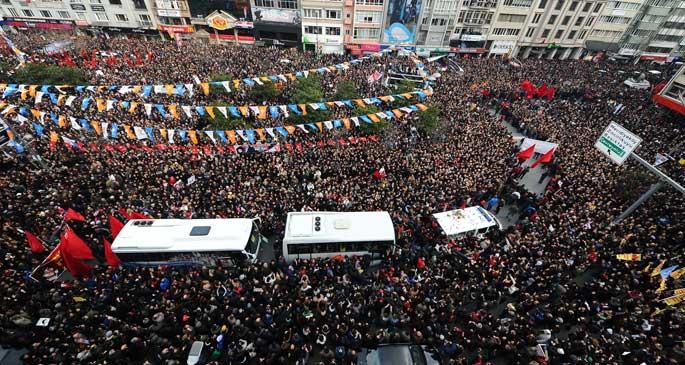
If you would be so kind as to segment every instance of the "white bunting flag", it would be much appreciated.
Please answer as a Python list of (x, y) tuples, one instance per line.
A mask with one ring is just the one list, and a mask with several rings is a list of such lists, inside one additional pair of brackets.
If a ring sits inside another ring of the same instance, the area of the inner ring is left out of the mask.
[(126, 94), (132, 91), (132, 87), (127, 85), (121, 87), (118, 92), (121, 94)]
[(330, 121), (325, 121), (323, 122), (327, 129), (331, 130), (332, 128), (333, 130), (333, 123)]
[(304, 77), (308, 77), (309, 73), (309, 71), (307, 70), (303, 71), (302, 72), (304, 76)]
[(134, 131), (136, 136), (138, 140), (147, 139), (148, 137), (147, 133), (146, 133), (145, 129), (139, 126), (134, 126)]
[(274, 139), (276, 139), (276, 136), (273, 130), (273, 128), (265, 128), (266, 132)]
[(334, 101), (335, 105), (339, 107), (343, 107), (345, 104), (341, 101)]
[(282, 114), (284, 114), (286, 118), (290, 116), (289, 115), (288, 109), (286, 105), (279, 105), (279, 109), (281, 110)]
[(181, 107), (184, 113), (185, 113), (188, 118), (192, 118), (191, 109), (191, 107), (189, 106), (185, 106), (185, 105)]
[(194, 85), (192, 84), (184, 84), (185, 87), (191, 97), (194, 95), (194, 90), (193, 92)]
[(286, 77), (282, 74), (277, 75), (278, 78), (285, 82), (287, 82), (288, 81)]
[(410, 108), (406, 107), (402, 107), (402, 108), (399, 109), (403, 111), (404, 111), (409, 114), (413, 112), (414, 111)]
[(357, 128), (358, 126), (359, 128), (360, 124), (358, 117), (354, 117), (350, 118), (354, 123)]
[(214, 131), (212, 130), (206, 130), (205, 133), (209, 138), (212, 142), (214, 144), (216, 144), (216, 141), (214, 135)]
[(168, 128), (167, 133), (169, 144), (174, 144), (174, 138), (175, 129), (169, 129)]
[(387, 117), (388, 116), (384, 113), (382, 112), (378, 112), (376, 113), (375, 113), (378, 117), (382, 119), (386, 119)]
[(154, 92), (157, 94), (162, 94), (166, 93), (166, 90), (164, 85), (154, 85)]
[(70, 117), (70, 120), (71, 128), (75, 130), (81, 130), (82, 128), (78, 123), (75, 117)]
[(37, 104), (41, 103), (44, 93), (39, 91), (37, 93), (36, 91), (35, 104)]
[(248, 141), (248, 139), (245, 134), (243, 130), (236, 130), (236, 132), (244, 141)]
[(104, 140), (109, 138), (108, 133), (108, 129), (109, 123), (107, 122), (101, 122), (101, 127)]
[(152, 108), (152, 104), (146, 103), (144, 106), (145, 112), (148, 117), (151, 115)]
[(368, 105), (373, 104), (373, 101), (369, 98), (364, 98), (363, 101)]
[(261, 78), (256, 77), (251, 79), (253, 80), (259, 85), (263, 85), (264, 83), (259, 79)]
[(92, 92), (96, 92), (96, 87), (91, 85), (92, 86), (88, 86), (87, 85), (86, 90)]
[(313, 110), (317, 110), (319, 109), (319, 105), (316, 103), (310, 103), (309, 105)]
[(220, 107), (216, 107), (222, 114), (225, 117), (223, 118), (228, 118), (227, 113), (227, 108), (223, 106), (218, 106)]
[(301, 124), (299, 124), (295, 126), (300, 129), (306, 133), (308, 133), (310, 132), (306, 130), (305, 125)]
[(106, 101), (106, 110), (109, 111), (112, 109), (113, 109), (114, 104), (114, 100), (110, 100), (112, 99)]
[(249, 108), (252, 112), (254, 116), (258, 116), (260, 113), (259, 107), (257, 106), (250, 106)]
[(71, 95), (67, 97), (65, 104), (67, 106), (71, 106), (73, 102), (76, 98), (76, 96)]
[(225, 88), (226, 92), (230, 93), (231, 91), (231, 89), (229, 85), (229, 81), (222, 81), (221, 83), (224, 88)]

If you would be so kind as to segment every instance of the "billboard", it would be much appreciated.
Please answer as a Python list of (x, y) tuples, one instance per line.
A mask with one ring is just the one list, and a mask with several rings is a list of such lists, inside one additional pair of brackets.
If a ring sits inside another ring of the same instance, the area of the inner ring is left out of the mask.
[(421, 10), (422, 0), (389, 0), (388, 5), (388, 11), (386, 19), (387, 28), (383, 32), (383, 43), (392, 44), (409, 44), (413, 43), (416, 35), (418, 20)]
[(298, 25), (301, 23), (301, 18), (299, 10), (292, 10), (269, 8), (256, 7), (252, 7), (253, 17), (255, 23), (264, 22), (274, 22), (291, 24)]

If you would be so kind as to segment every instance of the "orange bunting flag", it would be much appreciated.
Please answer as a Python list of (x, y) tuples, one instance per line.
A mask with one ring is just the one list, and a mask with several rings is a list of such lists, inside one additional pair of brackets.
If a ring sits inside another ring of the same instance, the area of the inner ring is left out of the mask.
[(242, 82), (238, 79), (234, 79), (233, 81), (234, 89), (238, 89), (240, 85), (240, 82)]
[(422, 111), (424, 111), (428, 109), (429, 108), (425, 105), (420, 103), (415, 105), (417, 106), (416, 107), (418, 108)]
[(105, 100), (101, 99), (102, 98), (97, 98), (96, 101), (97, 108), (98, 112), (102, 112), (104, 111), (106, 107)]
[(66, 117), (64, 115), (60, 115), (58, 119), (58, 126), (61, 128), (65, 128), (66, 126)]
[(174, 85), (172, 84), (166, 84), (165, 86), (165, 90), (167, 95), (173, 95), (174, 89)]
[(130, 125), (124, 124), (123, 126), (125, 131), (128, 138), (132, 140), (135, 140), (136, 138), (135, 134), (134, 134)]
[(316, 122), (315, 124), (321, 133), (322, 131), (323, 133), (323, 123), (321, 122)]
[(96, 132), (97, 135), (102, 135), (102, 131), (101, 126), (99, 122), (95, 120), (91, 120), (93, 121), (90, 121), (91, 126), (93, 127)]
[(376, 123), (380, 122), (379, 116), (378, 118), (375, 114), (370, 114), (366, 116), (371, 120)]
[(142, 86), (140, 85), (135, 85), (134, 87), (133, 85), (132, 92), (136, 94), (142, 93), (141, 92), (142, 90)]
[(64, 94), (60, 94), (58, 97), (57, 104), (59, 106), (61, 106), (63, 101), (65, 97), (65, 95)]
[(205, 106), (205, 111), (209, 114), (212, 119), (215, 119), (214, 107), (212, 106)]
[(359, 106), (361, 107), (365, 107), (366, 105), (363, 101), (362, 99), (355, 99), (354, 102), (355, 103)]
[(292, 81), (296, 80), (296, 78), (292, 73), (288, 73), (284, 75)]
[(138, 103), (133, 101), (130, 104), (129, 113), (133, 113), (135, 112), (138, 105)]
[(267, 117), (267, 106), (259, 106), (259, 113), (258, 118), (261, 119), (266, 119)]
[(284, 127), (288, 132), (290, 134), (294, 134), (296, 130), (296, 127), (292, 125), (287, 125), (289, 126), (284, 126)]
[(172, 104), (167, 106), (174, 119), (179, 119), (179, 116), (177, 110), (177, 106), (176, 104)]
[(265, 137), (264, 132), (262, 128), (257, 128), (259, 129), (255, 129), (256, 133), (258, 134), (261, 141), (264, 141), (265, 139)]
[(408, 99), (411, 99), (413, 97), (412, 93), (405, 93), (401, 94), (401, 95)]
[(41, 112), (36, 109), (31, 109), (31, 113), (34, 117), (35, 119), (40, 120), (41, 116)]
[(393, 109), (392, 112), (397, 118), (398, 116), (398, 118), (402, 116), (402, 114), (400, 110), (398, 109)]
[(346, 118), (343, 118), (342, 120), (343, 122), (343, 126), (344, 124), (345, 129), (350, 129), (350, 119)]
[(307, 115), (307, 113), (306, 104), (298, 104), (298, 105), (302, 110), (302, 115)]
[(189, 130), (188, 133), (192, 143), (194, 144), (198, 144), (198, 139), (195, 130)]
[(249, 114), (249, 110), (248, 106), (240, 106), (238, 108), (241, 114), (245, 117), (247, 117)]
[(203, 92), (205, 96), (209, 95), (209, 83), (201, 83), (200, 86), (201, 87)]
[(167, 130), (163, 128), (159, 128), (160, 134), (165, 141), (167, 138)]
[(26, 100), (28, 96), (28, 90), (23, 90), (21, 93), (21, 100)]
[(29, 95), (34, 98), (35, 98), (36, 94), (37, 85), (32, 85), (30, 86), (29, 87)]
[(226, 135), (227, 135), (229, 140), (231, 144), (235, 144), (236, 142), (236, 134), (234, 130), (230, 130), (226, 131)]
[(50, 144), (54, 145), (55, 144), (58, 142), (59, 138), (58, 134), (56, 132), (52, 131), (50, 133)]

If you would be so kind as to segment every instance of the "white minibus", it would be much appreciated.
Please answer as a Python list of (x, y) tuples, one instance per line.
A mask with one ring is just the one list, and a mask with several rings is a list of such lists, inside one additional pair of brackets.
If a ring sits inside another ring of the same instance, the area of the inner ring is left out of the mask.
[(256, 218), (252, 219), (241, 218), (236, 219), (136, 219), (128, 221), (117, 236), (112, 245), (112, 250), (124, 264), (155, 265), (215, 265), (219, 262), (229, 264), (234, 264), (240, 262), (256, 262), (261, 246), (267, 240), (261, 235), (259, 227), (260, 220)]
[(371, 255), (372, 262), (381, 259), (385, 254), (394, 252), (395, 244), (395, 233), (392, 221), (388, 212), (292, 212), (288, 213), (283, 241), (283, 255), (288, 262), (298, 259), (324, 258), (339, 256), (354, 256)]
[(475, 206), (462, 209), (458, 209), (440, 213), (432, 214), (445, 234), (449, 237), (476, 236), (481, 237), (491, 229), (502, 229), (501, 224), (493, 214), (480, 206)]

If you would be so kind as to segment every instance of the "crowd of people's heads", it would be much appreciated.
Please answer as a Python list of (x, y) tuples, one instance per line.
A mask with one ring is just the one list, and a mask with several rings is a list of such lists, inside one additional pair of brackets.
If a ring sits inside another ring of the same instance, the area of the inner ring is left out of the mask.
[[(142, 148), (147, 142), (130, 141), (121, 131), (117, 140), (95, 141), (95, 136), (46, 123), (45, 128), (95, 147), (80, 150), (36, 137), (25, 154), (7, 153), (2, 156), (0, 182), (1, 237), (0, 338), (3, 345), (27, 349), (25, 364), (183, 364), (194, 341), (204, 341), (208, 363), (281, 364), (354, 364), (361, 350), (389, 343), (413, 343), (428, 346), (444, 364), (543, 363), (536, 344), (544, 342), (549, 364), (676, 364), (685, 362), (684, 306), (669, 306), (659, 301), (683, 286), (683, 279), (668, 278), (663, 292), (653, 268), (684, 264), (683, 196), (664, 188), (620, 224), (610, 224), (654, 180), (633, 162), (617, 167), (592, 146), (611, 120), (644, 138), (638, 153), (651, 159), (659, 151), (675, 158), (660, 167), (682, 183), (685, 169), (677, 163), (684, 150), (675, 148), (683, 138), (682, 121), (651, 102), (649, 92), (626, 88), (622, 83), (627, 74), (648, 69), (644, 65), (548, 60), (523, 60), (518, 68), (500, 59), (457, 58), (464, 73), (455, 72), (444, 60), (426, 64), (427, 71), (442, 74), (431, 86), (433, 95), (420, 102), (441, 108), (437, 129), (429, 132), (417, 128), (421, 121), (418, 113), (391, 120), (387, 129), (339, 128), (321, 133), (298, 133), (269, 142), (302, 145), (301, 149), (248, 153)], [(288, 211), (390, 211), (396, 231), (397, 250), (387, 253), (379, 266), (371, 266), (368, 257), (287, 261), (281, 258), (252, 265), (207, 267), (95, 268), (90, 276), (73, 282), (34, 281), (28, 275), (48, 254), (31, 254), (21, 230), (30, 231), (53, 245), (66, 208), (83, 213), (87, 222), (70, 222), (70, 226), (101, 258), (103, 241), (112, 239), (107, 217), (122, 208), (160, 218), (205, 218), (262, 217), (262, 231), (279, 247)], [(140, 66), (100, 64), (101, 74), (86, 68), (92, 84), (194, 83), (192, 74), (207, 82), (218, 73), (240, 78), (293, 72), (350, 61), (349, 56), (317, 56), (290, 49), (257, 48), (114, 38), (106, 40), (71, 34), (78, 47), (69, 52), (78, 67), (95, 51), (153, 54)], [(71, 107), (9, 96), (8, 103), (76, 117), (165, 128), (211, 128), (211, 121), (199, 117), (174, 119), (117, 109), (80, 111), (80, 99), (89, 96), (152, 103), (267, 105), (289, 103), (298, 83), (287, 82), (276, 97), (254, 100), (249, 86), (222, 95), (196, 93), (191, 97), (84, 92)], [(474, 205), (512, 212), (516, 224), (481, 238), (446, 238), (431, 214)], [(396, 93), (392, 88), (367, 80), (372, 73), (415, 67), (413, 60), (392, 53), (320, 77), (327, 101), (333, 100), (341, 81), (353, 82), (361, 99)], [(511, 138), (505, 123), (527, 136), (559, 144), (552, 161), (542, 167), (548, 177), (543, 194), (535, 194), (518, 179), (528, 168), (516, 158), (520, 142)], [(61, 38), (54, 33), (24, 32), (14, 36), (15, 44), (26, 51)], [(520, 86), (524, 80), (557, 88), (555, 99), (528, 99)], [(290, 124), (290, 120), (247, 118), (246, 125), (262, 127)], [(615, 259), (619, 253), (640, 253), (641, 262), (626, 262)], [(350, 118), (355, 110), (336, 107), (330, 118)], [(57, 59), (30, 51), (33, 62), (58, 63)], [(332, 140), (369, 138), (366, 143), (318, 144)], [(36, 134), (31, 123), (13, 125), (20, 134)], [(111, 143), (129, 146), (123, 152), (105, 147)], [(47, 327), (35, 326), (38, 318), (51, 318)], [(383, 168), (388, 176), (378, 179), (373, 173)], [(664, 78), (674, 70), (662, 66)]]

